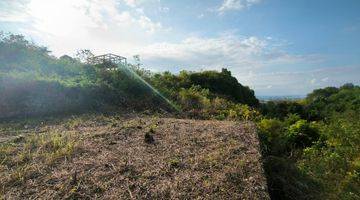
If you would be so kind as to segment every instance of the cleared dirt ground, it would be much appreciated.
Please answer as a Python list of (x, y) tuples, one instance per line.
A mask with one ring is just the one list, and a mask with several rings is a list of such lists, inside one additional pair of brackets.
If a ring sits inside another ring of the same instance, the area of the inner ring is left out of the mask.
[[(266, 182), (260, 159), (259, 144), (253, 123), (244, 123), (224, 121), (207, 121), (150, 117), (92, 117), (88, 116), (55, 123), (21, 124), (15, 130), (15, 124), (3, 125), (1, 131), (3, 138), (9, 138), (0, 144), (0, 198), (9, 199), (92, 199), (96, 198), (103, 199), (269, 199), (267, 192)], [(23, 137), (14, 137), (15, 133), (23, 133)]]

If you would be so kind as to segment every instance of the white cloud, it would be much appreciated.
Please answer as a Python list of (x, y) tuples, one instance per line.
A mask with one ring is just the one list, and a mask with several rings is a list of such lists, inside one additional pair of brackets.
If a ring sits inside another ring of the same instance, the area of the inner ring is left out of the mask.
[(325, 82), (329, 81), (329, 77), (324, 77), (326, 78), (322, 78), (321, 81)]
[(259, 3), (263, 0), (223, 0), (223, 1), (222, 5), (216, 10), (221, 14), (222, 14), (227, 11), (236, 10), (243, 10), (243, 9), (251, 7), (251, 6)]
[(73, 52), (80, 48), (88, 48), (100, 53), (111, 52), (122, 54), (126, 54), (134, 46), (147, 44), (152, 36), (156, 33), (167, 32), (169, 29), (162, 26), (160, 22), (155, 22), (137, 8), (132, 11), (128, 10), (121, 10), (121, 2), (117, 0), (79, 0), (75, 1), (71, 0), (54, 0), (50, 1), (40, 0), (30, 0), (24, 2), (10, 5), (12, 9), (7, 9), (1, 10), (1, 16), (6, 16), (6, 18), (0, 18), (0, 21), (10, 20), (14, 23), (19, 22), (27, 24), (21, 29), (21, 33), (26, 35), (47, 46), (57, 55)]
[(230, 33), (211, 38), (189, 37), (179, 42), (175, 43), (164, 42), (152, 44), (138, 50), (143, 57), (146, 64), (161, 67), (167, 67), (178, 66), (190, 68), (201, 67), (205, 69), (212, 69), (226, 67), (233, 69), (257, 68), (271, 64), (293, 63), (303, 59), (302, 56), (290, 55), (276, 48), (267, 40), (252, 36), (248, 37), (240, 37)]
[(138, 5), (138, 1), (136, 0), (124, 0), (125, 4), (131, 7), (136, 7)]
[(162, 26), (160, 22), (156, 23), (152, 22), (152, 20), (146, 16), (142, 15), (138, 20), (139, 25), (148, 32), (150, 33), (154, 33), (157, 30), (162, 29)]
[[(18, 13), (25, 13), (25, 18), (30, 26), (23, 33), (48, 46), (57, 56), (72, 53), (81, 48), (93, 49), (95, 53), (104, 53), (111, 52), (126, 56), (140, 54), (150, 67), (168, 67), (177, 66), (193, 68), (199, 67), (208, 68), (228, 67), (237, 68), (245, 68), (260, 67), (272, 63), (291, 63), (302, 59), (302, 57), (291, 55), (281, 51), (272, 40), (252, 36), (246, 37), (240, 37), (231, 32), (210, 38), (196, 37), (189, 37), (177, 42), (168, 42), (165, 36), (171, 29), (163, 27), (160, 22), (155, 22), (144, 14), (143, 9), (139, 8), (127, 10), (118, 10), (124, 1), (112, 0), (76, 0), (54, 0), (50, 1), (38, 0), (30, 0), (29, 4), (24, 2)], [(162, 37), (162, 42), (154, 42), (153, 37)], [(126, 4), (135, 5), (139, 1), (127, 1)]]
[[(276, 68), (272, 68), (271, 72), (263, 73), (260, 69), (255, 72), (251, 71), (247, 72), (240, 72), (235, 74), (238, 79), (242, 84), (249, 85), (255, 90), (257, 95), (299, 95), (306, 94), (317, 88), (321, 88), (329, 86), (333, 86), (338, 87), (346, 83), (350, 82), (356, 84), (360, 84), (360, 80), (358, 78), (360, 74), (360, 66), (344, 66), (342, 67), (325, 67), (311, 70), (291, 71), (276, 71)], [(323, 79), (327, 79), (324, 81), (317, 81)], [(269, 88), (269, 84), (271, 84), (272, 88)], [(326, 76), (326, 78), (322, 77)]]
[(22, 22), (26, 21), (26, 13), (23, 11), (25, 10), (24, 3), (26, 2), (22, 1), (4, 0), (0, 1), (0, 23), (1, 21), (6, 22)]

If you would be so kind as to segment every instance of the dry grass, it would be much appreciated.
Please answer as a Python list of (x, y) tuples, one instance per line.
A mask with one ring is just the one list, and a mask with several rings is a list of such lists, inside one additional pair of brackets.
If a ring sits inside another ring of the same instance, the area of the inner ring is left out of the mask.
[[(30, 134), (5, 143), (0, 144), (0, 195), (6, 199), (73, 199), (77, 198), (88, 199), (98, 198), (105, 199), (268, 199), (266, 182), (260, 162), (259, 145), (253, 125), (248, 123), (239, 123), (223, 121), (201, 121), (164, 118), (110, 117), (96, 116), (96, 118), (82, 117), (60, 122), (56, 124), (38, 126), (39, 130), (47, 130), (39, 134)], [(147, 141), (146, 137), (152, 137), (151, 142)]]

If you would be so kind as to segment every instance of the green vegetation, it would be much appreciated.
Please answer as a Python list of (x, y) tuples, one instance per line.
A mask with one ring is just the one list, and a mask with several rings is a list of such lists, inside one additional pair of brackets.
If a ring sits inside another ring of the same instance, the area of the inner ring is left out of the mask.
[[(265, 167), (268, 177), (271, 195), (276, 199), (360, 199), (360, 170), (359, 166), (360, 148), (360, 87), (348, 83), (339, 88), (331, 87), (316, 90), (309, 94), (306, 99), (301, 102), (269, 102), (263, 105), (261, 109), (266, 110), (264, 119), (260, 120), (258, 124), (260, 137), (261, 137), (264, 151)], [(271, 112), (275, 110), (281, 111), (275, 114)]]
[[(346, 84), (339, 88), (331, 87), (315, 90), (303, 100), (259, 103), (251, 89), (240, 84), (229, 70), (195, 72), (183, 71), (178, 74), (167, 72), (155, 74), (140, 68), (136, 65), (120, 66), (118, 70), (107, 70), (102, 65), (93, 66), (80, 62), (92, 53), (88, 51), (80, 51), (77, 58), (66, 56), (58, 58), (51, 56), (46, 48), (40, 47), (25, 40), (23, 36), (0, 34), (0, 118), (8, 118), (71, 113), (128, 109), (135, 110), (144, 110), (158, 108), (168, 110), (172, 109), (171, 105), (182, 111), (184, 117), (199, 119), (234, 120), (253, 120), (257, 125), (261, 143), (265, 170), (267, 175), (269, 191), (273, 199), (360, 199), (360, 87), (350, 84)], [(3, 184), (16, 183), (22, 180), (31, 169), (27, 169), (28, 161), (34, 162), (39, 160), (50, 165), (56, 162), (58, 158), (70, 159), (76, 147), (74, 136), (65, 136), (59, 133), (46, 135), (34, 135), (18, 143), (2, 145), (0, 149), (0, 157), (1, 169), (16, 166)], [(208, 166), (217, 166), (217, 157), (222, 158), (227, 155), (209, 155)], [(170, 158), (169, 165), (175, 168), (181, 166), (181, 158)], [(145, 143), (154, 143), (152, 127), (144, 137)], [(238, 181), (235, 172), (228, 177), (233, 181)]]
[(214, 71), (194, 72), (182, 71), (177, 75), (172, 74), (169, 72), (155, 74), (148, 78), (149, 82), (162, 93), (178, 105), (184, 112), (186, 116), (194, 118), (209, 119), (229, 119), (248, 120), (256, 118), (259, 114), (254, 108), (260, 104), (254, 95), (254, 92), (247, 87), (242, 86), (231, 74), (227, 69), (222, 69), (221, 72)]
[[(59, 58), (51, 56), (46, 48), (40, 47), (25, 40), (23, 36), (2, 34), (0, 38), (0, 92), (2, 95), (0, 97), (1, 118), (47, 115), (65, 113), (70, 113), (96, 111), (107, 109), (108, 107), (141, 109), (147, 109), (163, 103), (159, 96), (152, 91), (133, 71), (138, 69), (134, 66), (123, 66), (120, 70), (112, 71), (104, 69), (102, 66), (94, 66), (81, 63), (80, 58), (89, 51), (80, 51), (79, 58), (75, 59), (65, 55)], [(136, 101), (141, 98), (143, 101)]]
[[(37, 46), (25, 40), (23, 36), (16, 35), (0, 34), (0, 94), (0, 103), (1, 113), (0, 118), (18, 117), (55, 114), (122, 109), (133, 109), (142, 110), (158, 108), (172, 109), (170, 104), (175, 104), (182, 109), (200, 113), (202, 117), (206, 117), (215, 115), (221, 118), (234, 115), (225, 111), (213, 113), (213, 110), (219, 110), (214, 106), (218, 101), (226, 102), (226, 110), (230, 109), (237, 110), (242, 109), (246, 113), (249, 107), (236, 108), (235, 103), (242, 103), (252, 106), (259, 105), (253, 91), (243, 86), (224, 68), (222, 72), (210, 71), (196, 73), (183, 71), (178, 75), (174, 75), (169, 72), (154, 74), (140, 68), (136, 65), (119, 66), (117, 70), (108, 70), (102, 65), (90, 65), (79, 62), (92, 55), (90, 51), (86, 50), (79, 51), (76, 59), (66, 55), (59, 58), (51, 56), (46, 48)], [(161, 94), (167, 97), (175, 103), (169, 103)], [(152, 86), (158, 89), (161, 93), (154, 90)]]

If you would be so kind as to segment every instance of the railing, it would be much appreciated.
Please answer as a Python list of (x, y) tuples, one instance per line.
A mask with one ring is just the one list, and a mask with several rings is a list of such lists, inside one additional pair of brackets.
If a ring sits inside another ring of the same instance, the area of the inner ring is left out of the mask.
[(124, 57), (113, 54), (105, 54), (103, 55), (102, 55), (91, 57), (87, 59), (87, 63), (93, 65), (103, 64), (110, 63), (118, 65), (127, 65), (127, 59)]

